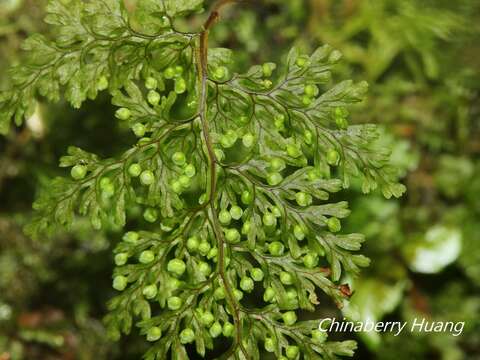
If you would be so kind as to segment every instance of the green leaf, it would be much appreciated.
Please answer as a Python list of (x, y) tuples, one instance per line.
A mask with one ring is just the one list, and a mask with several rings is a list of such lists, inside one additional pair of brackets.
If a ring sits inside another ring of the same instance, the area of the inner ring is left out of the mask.
[(170, 16), (174, 17), (175, 16), (183, 16), (187, 15), (192, 12), (196, 12), (202, 9), (203, 0), (164, 0), (163, 3), (165, 7), (166, 13)]
[(395, 168), (390, 165), (388, 148), (377, 142), (380, 133), (372, 125), (346, 126), (346, 108), (363, 100), (368, 85), (348, 80), (332, 85), (331, 71), (341, 58), (341, 53), (326, 45), (307, 56), (292, 48), (285, 64), (252, 65), (245, 74), (233, 74), (234, 54), (228, 48), (203, 49), (207, 28), (193, 34), (175, 30), (175, 19), (201, 10), (202, 0), (162, 1), (140, 0), (131, 15), (118, 0), (69, 1), (53, 0), (49, 2), (47, 20), (56, 36), (52, 41), (36, 34), (24, 43), (30, 57), (13, 70), (14, 89), (0, 95), (0, 130), (7, 131), (11, 117), (19, 123), (34, 109), (37, 94), (57, 102), (62, 96), (77, 108), (107, 87), (114, 105), (119, 107), (114, 121), (120, 121), (139, 138), (114, 157), (105, 159), (73, 146), (60, 161), (60, 167), (71, 168), (72, 178), (55, 178), (44, 187), (34, 205), (37, 214), (26, 230), (35, 238), (72, 225), (77, 217), (88, 217), (96, 230), (109, 223), (117, 228), (130, 227), (116, 247), (113, 286), (117, 294), (109, 303), (105, 324), (114, 337), (131, 332), (134, 324), (150, 343), (145, 359), (187, 359), (195, 352), (203, 357), (216, 348), (220, 332), (233, 340), (228, 357), (242, 359), (263, 357), (258, 345), (272, 338), (271, 348), (279, 358), (289, 346), (297, 346), (303, 359), (319, 359), (353, 355), (354, 342), (332, 342), (316, 338), (312, 333), (319, 321), (297, 321), (297, 310), (317, 311), (321, 291), (341, 308), (351, 296), (339, 279), (357, 275), (370, 261), (359, 252), (365, 237), (361, 234), (341, 232), (341, 220), (351, 215), (343, 191), (353, 179), (362, 179), (365, 193), (378, 187), (387, 198), (404, 193)]
[[(95, 98), (98, 94), (97, 83), (102, 76), (109, 80), (111, 90), (120, 89), (133, 79), (138, 78), (139, 72), (147, 58), (151, 58), (160, 44), (174, 44), (178, 42), (188, 41), (188, 37), (168, 32), (163, 36), (155, 38), (153, 45), (150, 35), (136, 32), (130, 27), (128, 15), (123, 7), (122, 2), (115, 0), (86, 2), (78, 0), (71, 0), (67, 6), (62, 0), (51, 0), (47, 8), (46, 21), (54, 27), (57, 37), (51, 41), (40, 35), (34, 35), (25, 42), (23, 47), (28, 53), (27, 61), (12, 69), (13, 90), (0, 94), (0, 130), (3, 135), (8, 131), (11, 119), (14, 118), (18, 126), (32, 114), (36, 96), (41, 95), (53, 102), (59, 101), (61, 93), (74, 108), (79, 108), (85, 100)], [(181, 9), (186, 9), (186, 2)]]

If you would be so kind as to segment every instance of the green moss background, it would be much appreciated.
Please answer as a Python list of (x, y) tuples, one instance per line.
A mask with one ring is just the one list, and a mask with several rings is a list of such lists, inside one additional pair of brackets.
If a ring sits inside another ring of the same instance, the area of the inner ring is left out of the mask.
[[(352, 113), (352, 123), (374, 122), (383, 125), (383, 134), (379, 141), (393, 148), (392, 161), (401, 171), (409, 192), (400, 200), (385, 200), (381, 195), (364, 197), (359, 184), (353, 184), (348, 195), (353, 212), (348, 221), (348, 231), (365, 233), (368, 241), (362, 251), (372, 259), (372, 265), (357, 279), (345, 279), (354, 291), (351, 303), (341, 315), (337, 309), (322, 308), (322, 315), (345, 316), (353, 320), (382, 319), (407, 321), (415, 317), (424, 317), (438, 321), (466, 321), (464, 332), (459, 338), (446, 334), (424, 334), (405, 332), (399, 335), (358, 334), (359, 349), (354, 357), (360, 359), (480, 359), (480, 21), (480, 2), (472, 0), (264, 0), (228, 9), (212, 35), (214, 43), (237, 49), (237, 66), (241, 69), (251, 62), (262, 62), (283, 56), (292, 43), (307, 51), (326, 42), (342, 52), (346, 61), (337, 71), (337, 76), (369, 81), (369, 98)], [(99, 99), (76, 112), (64, 104), (53, 106), (40, 103), (36, 113), (26, 124), (0, 139), (0, 359), (138, 359), (147, 344), (134, 335), (117, 343), (108, 342), (101, 320), (106, 312), (105, 302), (111, 297), (112, 249), (120, 238), (119, 230), (114, 227), (102, 232), (93, 231), (87, 221), (78, 218), (73, 231), (35, 242), (24, 235), (22, 229), (31, 216), (31, 204), (38, 189), (49, 176), (62, 173), (56, 162), (70, 144), (101, 154), (119, 151), (131, 135), (117, 125), (108, 99)], [(29, 33), (49, 31), (42, 20), (46, 0), (0, 0), (0, 88), (8, 86), (7, 66), (21, 60), (20, 43)], [(182, 27), (196, 26), (200, 20), (192, 19)], [(135, 6), (135, 0), (126, 0), (127, 6)]]

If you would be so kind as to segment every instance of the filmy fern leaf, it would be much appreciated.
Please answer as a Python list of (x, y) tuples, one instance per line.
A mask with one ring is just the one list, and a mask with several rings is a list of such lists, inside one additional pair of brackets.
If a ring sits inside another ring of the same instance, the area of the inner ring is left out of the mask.
[(350, 293), (341, 283), (342, 274), (355, 274), (370, 261), (357, 252), (365, 238), (359, 234), (340, 234), (341, 220), (349, 215), (347, 202), (330, 202), (330, 195), (348, 187), (352, 177), (362, 177), (365, 193), (379, 187), (386, 197), (402, 195), (404, 187), (396, 182), (396, 173), (388, 164), (389, 153), (374, 146), (378, 133), (373, 125), (349, 126), (347, 107), (362, 100), (368, 86), (347, 81), (331, 86), (330, 70), (342, 58), (338, 52), (325, 45), (307, 57), (294, 48), (280, 67), (273, 63), (254, 66), (244, 74), (232, 73), (231, 49), (208, 49), (208, 32), (218, 18), (219, 8), (230, 1), (218, 2), (200, 33), (186, 33), (175, 30), (174, 19), (201, 10), (201, 0), (139, 0), (136, 10), (128, 12), (120, 0), (51, 0), (48, 6), (47, 22), (55, 26), (56, 39), (52, 41), (38, 35), (28, 39), (23, 47), (30, 53), (25, 63), (13, 69), (14, 88), (0, 96), (0, 128), (6, 132), (13, 117), (19, 123), (32, 112), (37, 94), (56, 102), (62, 94), (75, 108), (107, 88), (117, 109), (116, 118), (127, 123), (140, 140), (118, 158), (104, 159), (72, 146), (59, 165), (71, 168), (72, 179), (58, 178), (40, 195), (34, 206), (38, 214), (27, 230), (33, 237), (71, 224), (76, 214), (89, 217), (96, 229), (108, 221), (124, 226), (131, 207), (143, 208), (143, 228), (128, 230), (115, 251), (116, 266), (113, 285), (120, 294), (110, 301), (106, 324), (113, 338), (130, 332), (134, 323), (151, 343), (145, 359), (188, 359), (194, 352), (207, 357), (222, 336), (230, 346), (218, 359), (262, 359), (264, 349), (283, 359), (320, 359), (353, 354), (355, 342), (329, 342), (316, 321), (297, 321), (297, 310), (314, 311), (319, 304), (319, 290), (330, 297), (340, 307)]

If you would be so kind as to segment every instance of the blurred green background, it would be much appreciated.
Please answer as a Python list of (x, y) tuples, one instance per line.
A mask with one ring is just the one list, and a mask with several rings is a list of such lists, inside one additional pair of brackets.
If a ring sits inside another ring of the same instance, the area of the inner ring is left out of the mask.
[[(380, 319), (407, 321), (418, 316), (437, 321), (466, 321), (462, 336), (403, 332), (400, 336), (371, 334), (358, 334), (359, 347), (355, 359), (480, 359), (480, 0), (264, 0), (229, 8), (212, 34), (213, 44), (236, 48), (238, 68), (282, 57), (294, 43), (306, 52), (325, 42), (342, 51), (345, 61), (336, 71), (336, 79), (367, 80), (371, 85), (368, 100), (352, 112), (352, 123), (374, 122), (382, 126), (382, 137), (378, 140), (393, 149), (392, 161), (401, 172), (409, 191), (401, 200), (386, 200), (379, 194), (364, 196), (358, 184), (342, 195), (350, 201), (352, 212), (346, 231), (363, 232), (368, 240), (363, 250), (373, 261), (358, 279), (346, 279), (355, 292), (343, 315), (353, 320)], [(31, 204), (40, 186), (51, 176), (63, 174), (56, 162), (70, 144), (104, 155), (115, 155), (132, 140), (125, 130), (117, 125), (108, 96), (103, 96), (76, 112), (63, 103), (55, 105), (41, 104), (28, 123), (0, 140), (0, 360), (33, 359), (138, 359), (147, 345), (134, 334), (118, 343), (108, 342), (101, 320), (106, 312), (106, 302), (112, 295), (110, 284), (113, 265), (111, 250), (118, 240), (120, 230), (113, 227), (100, 232), (91, 229), (88, 221), (78, 220), (70, 233), (59, 233), (53, 238), (34, 241), (23, 235), (22, 229), (31, 216)], [(0, 69), (22, 60), (21, 41), (30, 33), (50, 31), (42, 21), (46, 0), (0, 0)], [(8, 86), (8, 75), (0, 71), (0, 89)], [(320, 315), (331, 314), (334, 309), (321, 309)], [(125, 0), (127, 7), (135, 7), (135, 0)]]

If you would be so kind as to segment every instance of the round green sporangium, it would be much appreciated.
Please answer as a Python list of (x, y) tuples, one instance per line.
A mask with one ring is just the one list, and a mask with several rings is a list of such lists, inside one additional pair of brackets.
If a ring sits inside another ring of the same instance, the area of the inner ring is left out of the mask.
[(178, 259), (173, 259), (168, 262), (167, 269), (169, 272), (175, 275), (180, 276), (184, 273), (186, 269), (186, 265), (185, 264), (182, 260)]
[(102, 76), (98, 79), (97, 84), (97, 90), (102, 91), (106, 90), (108, 88), (109, 84), (108, 78), (106, 76)]
[(225, 157), (225, 153), (220, 149), (215, 149), (214, 151), (216, 159), (220, 162), (222, 162), (223, 161)]
[(185, 175), (183, 175), (179, 177), (178, 181), (182, 187), (182, 188), (186, 189), (186, 188), (190, 187), (191, 183), (191, 179), (187, 176)]
[(297, 317), (294, 311), (288, 311), (282, 315), (283, 322), (287, 325), (290, 326), (295, 324), (297, 320)]
[(275, 342), (272, 338), (266, 338), (265, 340), (264, 347), (267, 352), (269, 352), (273, 353), (275, 350), (276, 343)]
[(148, 250), (146, 250), (142, 252), (139, 257), (139, 262), (143, 264), (148, 264), (154, 261), (155, 257), (155, 255), (152, 251)]
[(192, 343), (195, 339), (195, 334), (193, 330), (189, 328), (186, 328), (180, 332), (179, 338), (181, 343), (183, 344), (187, 344)]
[(167, 299), (167, 305), (170, 310), (176, 311), (174, 310), (179, 310), (183, 304), (183, 302), (181, 298), (174, 296)]
[(214, 324), (210, 327), (209, 332), (213, 339), (221, 335), (223, 330), (221, 324), (217, 321), (218, 322), (214, 322)]
[(140, 175), (140, 181), (143, 185), (148, 186), (152, 185), (154, 183), (155, 179), (155, 177), (152, 171), (148, 170), (144, 170)]
[(128, 260), (128, 254), (126, 253), (120, 253), (116, 255), (115, 256), (114, 261), (117, 266), (122, 266), (126, 264)]
[(306, 268), (312, 269), (315, 268), (318, 264), (318, 257), (316, 254), (312, 253), (307, 253), (303, 258), (303, 262)]
[(147, 333), (147, 341), (154, 342), (160, 339), (162, 335), (161, 329), (158, 327), (153, 327), (149, 329)]
[(146, 132), (146, 126), (140, 123), (135, 123), (137, 124), (133, 125), (132, 130), (136, 136), (140, 138), (144, 136)]
[(184, 188), (180, 182), (181, 181), (173, 181), (171, 184), (171, 188), (173, 192), (177, 194), (181, 194), (182, 193)]
[(349, 124), (348, 120), (345, 118), (336, 118), (336, 120), (335, 121), (338, 128), (344, 130), (348, 128)]
[(243, 145), (248, 148), (252, 147), (254, 144), (255, 138), (253, 134), (249, 133), (248, 133), (243, 136), (242, 141)]
[(110, 181), (101, 185), (102, 195), (103, 196), (106, 198), (108, 198), (112, 197), (115, 193), (115, 186)]
[(287, 298), (290, 300), (296, 300), (298, 296), (296, 289), (292, 288), (288, 288), (286, 292)]
[(177, 94), (181, 94), (185, 93), (187, 89), (187, 85), (185, 79), (181, 78), (177, 78), (175, 81), (175, 91)]
[(229, 322), (225, 322), (227, 323), (224, 323), (222, 332), (223, 336), (228, 337), (234, 336), (233, 335), (235, 330), (235, 326), (231, 323)]
[(253, 280), (257, 282), (262, 281), (264, 277), (264, 273), (263, 273), (262, 269), (258, 268), (254, 268), (250, 270), (250, 273)]
[(289, 144), (286, 149), (287, 153), (290, 157), (297, 158), (298, 158), (303, 155), (302, 154), (301, 150), (295, 145)]
[(327, 333), (319, 330), (316, 330), (312, 331), (312, 340), (318, 343), (324, 343), (326, 340), (328, 336)]
[(232, 206), (232, 207), (229, 212), (230, 212), (231, 217), (235, 220), (237, 220), (241, 219), (242, 215), (243, 215), (243, 211), (241, 207), (234, 205), (236, 206)]
[(299, 206), (303, 206), (304, 207), (308, 206), (312, 203), (312, 199), (311, 195), (303, 192), (299, 192), (297, 193), (296, 194), (296, 201)]
[(277, 220), (275, 216), (274, 215), (270, 213), (265, 213), (262, 219), (263, 220), (263, 224), (268, 227), (272, 227), (276, 225), (277, 224)]
[(227, 225), (230, 224), (232, 218), (230, 212), (226, 210), (221, 210), (219, 214), (219, 220), (223, 225)]
[(157, 286), (153, 284), (145, 287), (142, 292), (146, 299), (151, 299), (155, 298), (158, 292)]
[(279, 173), (272, 173), (267, 176), (267, 181), (269, 185), (274, 186), (275, 186), (281, 183), (283, 179), (282, 175)]
[(115, 115), (116, 115), (117, 118), (124, 121), (128, 120), (131, 116), (131, 112), (129, 109), (125, 108), (121, 108), (117, 110)]
[(139, 234), (136, 232), (131, 231), (126, 233), (125, 233), (122, 239), (126, 242), (131, 244), (135, 244), (138, 240), (139, 238)]
[(305, 236), (305, 232), (301, 225), (296, 225), (294, 226), (294, 230), (293, 232), (296, 239), (300, 241), (304, 240)]
[(242, 229), (241, 231), (243, 235), (247, 235), (250, 231), (251, 227), (251, 225), (250, 221), (245, 221), (244, 225), (243, 223)]
[(225, 233), (226, 240), (230, 243), (236, 243), (240, 241), (240, 234), (237, 229), (227, 229)]
[(253, 195), (248, 191), (246, 190), (242, 192), (241, 199), (243, 204), (247, 205), (251, 204), (253, 200)]
[(309, 61), (307, 56), (301, 56), (297, 59), (296, 64), (297, 66), (301, 68), (305, 67), (308, 63), (308, 61)]
[(272, 64), (266, 63), (262, 65), (262, 69), (263, 75), (264, 77), (268, 77), (272, 76), (273, 70)]
[(208, 277), (211, 273), (211, 268), (209, 264), (205, 262), (199, 262), (197, 270), (198, 270), (198, 272), (202, 274), (206, 277)]
[(302, 97), (302, 102), (305, 106), (309, 106), (313, 103), (313, 99), (310, 97), (306, 95)]
[(251, 292), (254, 288), (254, 283), (252, 279), (248, 277), (243, 277), (241, 280), (240, 284), (240, 288), (245, 291), (247, 292)]
[(269, 302), (271, 302), (275, 300), (275, 295), (276, 297), (275, 291), (272, 287), (268, 287), (267, 289), (266, 287), (263, 297), (264, 301)]
[(172, 156), (172, 160), (176, 165), (181, 166), (185, 165), (186, 161), (186, 157), (184, 153), (182, 152), (175, 152)]
[(274, 158), (270, 160), (270, 167), (271, 171), (276, 172), (278, 172), (284, 169), (286, 165), (284, 160), (279, 158)]
[(71, 170), (71, 175), (74, 180), (79, 180), (84, 179), (87, 173), (87, 167), (83, 165), (75, 165)]
[(299, 353), (299, 348), (296, 346), (288, 346), (286, 350), (286, 355), (288, 359), (296, 359)]
[(281, 272), (280, 275), (280, 281), (285, 285), (292, 285), (294, 282), (294, 278), (290, 273), (286, 272)]
[(317, 96), (319, 94), (319, 90), (317, 86), (315, 85), (309, 84), (305, 86), (304, 91), (305, 95), (312, 98)]
[(171, 67), (168, 67), (164, 72), (164, 77), (167, 79), (173, 79), (175, 76), (175, 69)]
[(339, 219), (334, 217), (327, 219), (327, 225), (330, 231), (336, 233), (334, 232), (339, 232), (341, 229), (341, 223)]
[(143, 216), (146, 221), (150, 223), (153, 223), (157, 221), (158, 217), (158, 213), (156, 209), (151, 208), (147, 208), (144, 212)]
[(215, 318), (213, 314), (209, 311), (206, 311), (202, 313), (201, 312), (200, 321), (204, 326), (211, 326), (211, 325), (215, 320)]
[(206, 256), (209, 252), (211, 248), (211, 244), (206, 241), (202, 241), (199, 246), (198, 249), (199, 253), (203, 256)]
[(200, 243), (199, 239), (195, 236), (191, 236), (193, 237), (188, 238), (186, 245), (188, 250), (191, 252), (194, 252), (198, 250)]
[(153, 106), (157, 106), (159, 104), (161, 97), (159, 93), (155, 91), (151, 90), (152, 91), (149, 91), (148, 96), (147, 98), (149, 103)]
[(133, 177), (137, 177), (141, 174), (142, 170), (141, 166), (137, 163), (133, 163), (135, 164), (131, 164), (128, 170), (130, 176)]
[(243, 292), (237, 289), (234, 289), (233, 294), (234, 292), (234, 296), (238, 301), (242, 300), (244, 295)]
[(228, 70), (226, 67), (222, 66), (219, 67), (215, 69), (213, 74), (215, 78), (215, 79), (220, 80), (226, 79), (225, 78), (228, 72)]
[(312, 169), (307, 172), (308, 180), (313, 181), (317, 180), (321, 178), (321, 173), (319, 169)]
[(269, 244), (268, 247), (270, 253), (275, 256), (279, 256), (283, 255), (285, 249), (283, 244), (279, 242), (276, 241)]
[(152, 77), (148, 77), (145, 82), (145, 87), (150, 90), (154, 90), (156, 89), (158, 85), (158, 81), (154, 78)]
[(127, 278), (123, 276), (119, 275), (120, 276), (116, 276), (113, 281), (113, 288), (118, 291), (124, 291), (127, 285)]
[(175, 74), (175, 77), (180, 77), (184, 72), (184, 67), (180, 65), (176, 65), (178, 66), (175, 66), (174, 70)]
[(218, 253), (218, 248), (215, 247), (215, 248), (210, 249), (210, 250), (207, 255), (207, 259), (213, 259), (217, 257)]
[(280, 209), (276, 206), (272, 207), (271, 211), (272, 213), (276, 218), (280, 218), (282, 215), (282, 213)]
[(221, 300), (225, 299), (225, 291), (223, 287), (218, 287), (214, 292), (214, 298), (217, 300)]
[(190, 164), (189, 164), (185, 166), (184, 170), (184, 174), (190, 178), (194, 177), (196, 173), (196, 169), (194, 165)]
[(340, 160), (340, 156), (338, 152), (336, 150), (332, 149), (331, 149), (327, 151), (327, 156), (326, 154), (327, 159), (327, 163), (332, 166), (337, 166)]

